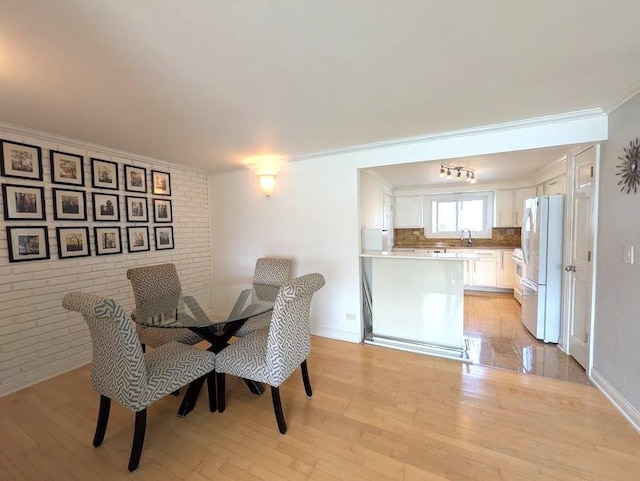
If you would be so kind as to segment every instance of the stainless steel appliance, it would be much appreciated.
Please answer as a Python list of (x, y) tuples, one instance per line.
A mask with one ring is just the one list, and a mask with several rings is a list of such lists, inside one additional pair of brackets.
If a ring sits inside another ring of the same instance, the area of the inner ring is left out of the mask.
[(526, 199), (521, 234), (524, 271), (521, 281), (522, 291), (522, 321), (526, 328), (538, 339), (555, 343), (559, 342), (560, 331), (563, 254), (564, 195), (553, 195)]

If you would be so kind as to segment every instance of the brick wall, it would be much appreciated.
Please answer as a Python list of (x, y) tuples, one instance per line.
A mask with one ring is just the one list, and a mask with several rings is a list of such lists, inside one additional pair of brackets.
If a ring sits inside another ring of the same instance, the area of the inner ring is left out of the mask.
[[(79, 314), (68, 312), (61, 307), (61, 300), (65, 293), (76, 289), (112, 297), (130, 313), (133, 306), (133, 295), (125, 273), (129, 267), (166, 262), (176, 263), (184, 290), (194, 294), (203, 301), (205, 310), (210, 310), (211, 279), (208, 182), (205, 174), (151, 159), (111, 151), (73, 141), (31, 131), (0, 128), (0, 139), (40, 146), (42, 150), (44, 181), (0, 177), (0, 183), (41, 186), (45, 188), (45, 203), (46, 221), (5, 221), (2, 215), (0, 219), (0, 396), (87, 363), (91, 357), (91, 345), (86, 324)], [(170, 173), (175, 249), (155, 251), (152, 194), (124, 193), (124, 163), (146, 168), (148, 186), (152, 169)], [(91, 188), (90, 157), (118, 162), (119, 168), (120, 223), (93, 223), (91, 192), (117, 193)], [(50, 260), (9, 263), (6, 226), (25, 226), (48, 225)], [(147, 196), (149, 203), (149, 223), (140, 224), (149, 226), (151, 251), (127, 253), (126, 220), (124, 195)], [(85, 187), (51, 184), (49, 149), (84, 155)], [(52, 186), (59, 188), (82, 189), (87, 193), (88, 221), (55, 221), (53, 215)], [(72, 259), (58, 259), (55, 226), (89, 226), (92, 256)], [(93, 235), (93, 225), (117, 225), (121, 227), (123, 254), (96, 256)]]

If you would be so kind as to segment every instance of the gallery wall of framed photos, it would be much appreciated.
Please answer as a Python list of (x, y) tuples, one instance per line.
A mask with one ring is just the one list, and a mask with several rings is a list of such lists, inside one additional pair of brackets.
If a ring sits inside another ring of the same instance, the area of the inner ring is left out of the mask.
[[(0, 183), (2, 187), (3, 216), (6, 226), (8, 259), (10, 263), (51, 259), (55, 253), (60, 260), (84, 257), (166, 250), (175, 248), (172, 197), (171, 174), (168, 169), (162, 171), (153, 165), (145, 166), (122, 159), (115, 160), (107, 156), (90, 156), (62, 150), (48, 149), (42, 146), (8, 139), (0, 139)], [(39, 221), (53, 221), (53, 225), (34, 225)], [(49, 210), (53, 218), (46, 219)], [(50, 170), (45, 177), (46, 166)]]

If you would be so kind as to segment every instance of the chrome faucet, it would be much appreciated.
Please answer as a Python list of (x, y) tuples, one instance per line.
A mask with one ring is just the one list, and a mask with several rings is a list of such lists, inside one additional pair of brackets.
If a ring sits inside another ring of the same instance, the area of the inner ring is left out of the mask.
[(468, 246), (472, 246), (472, 240), (471, 233), (470, 229), (466, 228), (463, 228), (461, 232), (461, 239), (459, 240), (465, 240), (465, 231), (469, 232), (468, 233), (468, 237), (467, 240)]

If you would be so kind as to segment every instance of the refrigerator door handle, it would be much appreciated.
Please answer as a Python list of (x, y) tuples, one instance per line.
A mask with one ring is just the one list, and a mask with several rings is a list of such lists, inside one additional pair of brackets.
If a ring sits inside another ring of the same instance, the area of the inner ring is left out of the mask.
[(522, 221), (521, 230), (521, 247), (523, 254), (523, 259), (525, 264), (529, 264), (529, 252), (530, 234), (527, 230), (527, 225), (532, 226), (532, 222), (529, 221), (532, 215), (531, 208), (527, 207), (524, 212)]
[(537, 292), (538, 290), (538, 285), (534, 283), (525, 277), (521, 278), (521, 284), (522, 286), (535, 291)]

